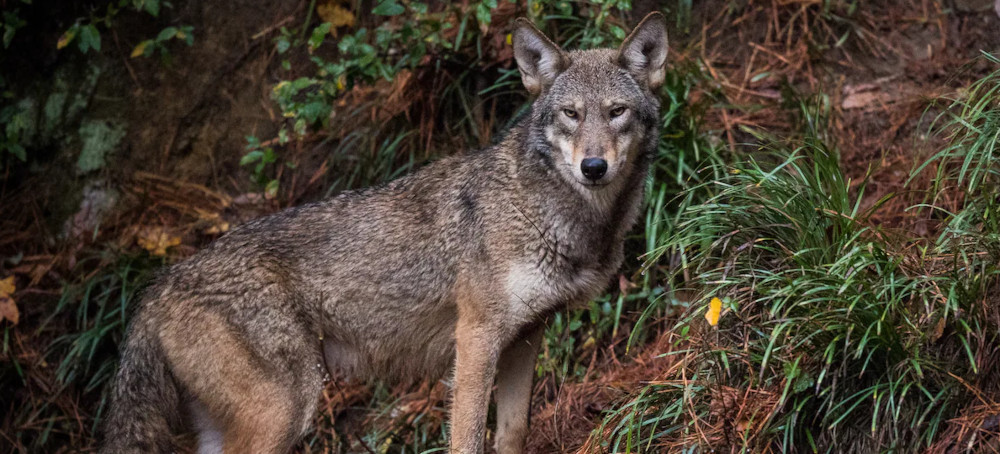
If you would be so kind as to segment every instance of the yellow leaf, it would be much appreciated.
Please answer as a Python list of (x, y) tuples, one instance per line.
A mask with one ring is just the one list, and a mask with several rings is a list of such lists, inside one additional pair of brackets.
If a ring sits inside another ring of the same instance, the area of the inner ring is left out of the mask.
[(0, 281), (0, 295), (9, 295), (15, 292), (16, 286), (14, 280), (14, 276), (10, 276)]
[(137, 236), (137, 243), (145, 249), (155, 256), (166, 256), (167, 248), (181, 244), (181, 239), (179, 236), (171, 235), (162, 227), (146, 228), (140, 231)]
[(203, 231), (206, 234), (217, 234), (224, 233), (228, 231), (230, 227), (229, 223), (224, 221), (220, 221), (212, 225)]
[(721, 313), (722, 305), (722, 301), (717, 297), (713, 297), (710, 302), (708, 310), (705, 315), (706, 319), (711, 326), (717, 326)]
[(506, 36), (506, 41), (507, 45), (512, 45), (512, 34), (510, 33), (509, 32)]
[(317, 13), (324, 21), (331, 24), (331, 34), (333, 34), (335, 28), (343, 26), (352, 27), (355, 22), (355, 16), (351, 11), (338, 4), (337, 5), (333, 0), (317, 6)]
[(0, 321), (6, 319), (11, 321), (15, 326), (19, 321), (19, 312), (12, 295), (16, 289), (16, 286), (14, 280), (14, 276), (10, 276), (0, 281)]
[(131, 58), (135, 58), (144, 55), (146, 48), (151, 41), (147, 40), (143, 41), (136, 46), (131, 53)]
[(72, 41), (76, 34), (77, 30), (75, 27), (70, 29), (63, 33), (63, 34), (59, 39), (57, 43), (57, 49), (61, 49), (65, 47)]

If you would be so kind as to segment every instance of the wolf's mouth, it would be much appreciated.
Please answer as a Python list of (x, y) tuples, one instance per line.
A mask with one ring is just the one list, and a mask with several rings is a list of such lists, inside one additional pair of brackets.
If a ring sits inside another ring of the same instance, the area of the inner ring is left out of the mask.
[(608, 185), (610, 183), (606, 182), (583, 181), (580, 181), (580, 184), (591, 189), (597, 189)]

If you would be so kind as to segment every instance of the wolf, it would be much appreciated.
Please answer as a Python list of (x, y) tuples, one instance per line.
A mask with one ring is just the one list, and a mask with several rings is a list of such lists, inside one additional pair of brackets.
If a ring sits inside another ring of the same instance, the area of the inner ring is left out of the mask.
[(438, 160), (383, 186), (344, 193), (327, 200), (296, 207), (245, 223), (160, 275), (144, 292), (124, 340), (100, 453), (160, 453), (174, 450), (171, 434), (186, 428), (197, 432), (199, 453), (285, 453), (308, 430), (328, 376), (386, 380), (452, 373), (450, 453), (482, 453), (491, 391), (496, 382), (496, 451), (502, 454), (522, 452), (526, 440), (535, 361), (545, 317), (570, 305), (584, 303), (606, 288), (624, 259), (623, 240), (638, 217), (650, 163), (658, 145), (660, 101), (655, 93), (666, 77), (667, 37), (664, 17), (655, 11), (639, 23), (618, 49), (564, 51), (524, 18), (513, 23), (512, 40), (516, 65), (533, 100), (529, 112), (495, 146)]

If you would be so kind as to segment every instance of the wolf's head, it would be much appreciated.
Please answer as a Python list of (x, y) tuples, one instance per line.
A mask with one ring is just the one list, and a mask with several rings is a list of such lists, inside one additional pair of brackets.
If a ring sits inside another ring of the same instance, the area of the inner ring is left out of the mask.
[(514, 53), (523, 82), (528, 91), (537, 97), (533, 104), (529, 139), (531, 147), (547, 156), (560, 175), (585, 192), (600, 191), (609, 186), (620, 186), (620, 179), (627, 178), (630, 165), (655, 149), (660, 101), (652, 91), (664, 82), (668, 44), (664, 17), (659, 13), (650, 13), (633, 31), (618, 49), (605, 49), (565, 52), (524, 18), (515, 21), (513, 36)]

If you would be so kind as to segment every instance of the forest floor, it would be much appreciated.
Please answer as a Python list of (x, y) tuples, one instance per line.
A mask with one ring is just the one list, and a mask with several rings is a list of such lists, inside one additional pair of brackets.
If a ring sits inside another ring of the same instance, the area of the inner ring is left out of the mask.
[[(175, 3), (174, 22), (195, 25), (196, 45), (172, 49), (170, 62), (129, 59), (128, 53), (147, 27), (123, 27), (105, 38), (105, 51), (96, 59), (62, 55), (30, 56), (35, 47), (15, 46), (10, 54), (24, 63), (9, 80), (27, 80), (34, 73), (53, 73), (29, 89), (39, 100), (51, 100), (59, 77), (64, 77), (64, 97), (82, 96), (89, 101), (80, 113), (68, 108), (38, 129), (32, 168), (7, 165), (0, 192), (0, 278), (15, 276), (18, 323), (2, 322), (4, 339), (1, 443), (17, 451), (77, 452), (94, 449), (94, 422), (104, 410), (103, 385), (113, 370), (92, 358), (113, 359), (116, 339), (105, 340), (95, 333), (103, 329), (121, 331), (126, 302), (158, 267), (179, 261), (241, 221), (329, 195), (364, 178), (341, 184), (365, 158), (329, 159), (354, 123), (404, 118), (420, 129), (419, 141), (435, 150), (394, 160), (395, 166), (490, 143), (508, 111), (495, 103), (474, 108), (471, 117), (490, 123), (475, 133), (458, 134), (437, 122), (448, 120), (435, 106), (435, 75), (427, 69), (352, 91), (334, 110), (383, 104), (339, 125), (338, 132), (316, 135), (286, 147), (288, 165), (276, 170), (281, 189), (268, 195), (251, 181), (251, 171), (239, 162), (246, 152), (247, 136), (274, 138), (285, 121), (272, 99), (282, 60), (272, 41), (282, 27), (305, 22), (310, 3), (229, 1)], [(841, 44), (818, 48), (815, 43), (838, 43), (843, 25), (823, 13), (814, 1), (751, 2), (735, 16), (720, 2), (695, 2), (684, 24), (671, 24), (671, 66), (697, 67), (707, 76), (691, 89), (689, 103), (708, 98), (698, 129), (733, 153), (749, 152), (753, 129), (780, 135), (792, 126), (784, 89), (825, 97), (840, 162), (853, 187), (867, 180), (862, 203), (870, 206), (888, 194), (897, 194), (873, 219), (884, 229), (929, 238), (938, 230), (933, 218), (907, 210), (922, 198), (904, 185), (912, 170), (941, 146), (926, 135), (935, 99), (953, 95), (991, 70), (977, 55), (1000, 50), (1000, 20), (991, 2), (902, 0), (861, 7), (850, 19), (852, 35)], [(660, 313), (644, 343), (629, 346), (630, 328), (643, 312), (635, 307), (622, 314), (621, 329), (586, 343), (587, 333), (567, 331), (552, 348), (568, 348), (572, 373), (543, 372), (535, 382), (529, 453), (576, 452), (585, 446), (611, 409), (647, 385), (676, 375), (676, 312)], [(439, 446), (447, 414), (446, 385), (438, 382), (395, 387), (332, 382), (322, 396), (316, 432), (298, 448), (305, 453), (334, 446), (353, 452), (383, 452), (378, 441), (403, 446)], [(487, 69), (511, 68), (511, 54), (503, 49), (503, 27), (518, 11), (494, 12), (495, 29), (482, 38), (492, 48)], [(96, 167), (84, 167), (81, 150), (95, 142), (94, 134), (114, 142)], [(627, 295), (636, 276), (625, 270), (612, 291)], [(54, 48), (59, 25), (35, 32), (44, 45)], [(170, 25), (161, 19), (134, 18), (141, 25)], [(636, 1), (632, 21), (648, 5)], [(109, 319), (103, 306), (122, 305)], [(88, 71), (98, 71), (95, 84), (87, 82)], [(85, 303), (100, 301), (100, 314)], [(309, 60), (305, 53), (292, 57), (293, 62)], [(54, 12), (72, 18), (75, 10)], [(542, 357), (562, 357), (546, 349)], [(366, 177), (378, 182), (379, 170)]]

